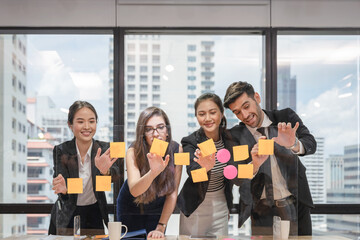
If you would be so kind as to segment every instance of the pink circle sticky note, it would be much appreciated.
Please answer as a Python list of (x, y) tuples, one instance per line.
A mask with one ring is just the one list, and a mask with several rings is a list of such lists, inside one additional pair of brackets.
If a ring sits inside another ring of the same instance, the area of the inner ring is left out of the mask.
[(228, 238), (224, 238), (224, 239), (221, 240), (234, 240), (236, 239)]
[(218, 151), (216, 155), (218, 161), (222, 163), (225, 163), (229, 161), (230, 157), (230, 152), (226, 149), (222, 149)]
[(234, 166), (230, 165), (225, 167), (223, 173), (224, 171), (224, 174), (225, 178), (230, 179), (234, 179), (237, 175), (237, 168)]

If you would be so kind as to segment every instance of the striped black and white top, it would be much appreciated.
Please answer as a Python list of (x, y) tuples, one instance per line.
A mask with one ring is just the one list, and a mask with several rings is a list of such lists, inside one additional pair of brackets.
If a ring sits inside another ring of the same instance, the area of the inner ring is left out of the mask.
[[(207, 192), (214, 192), (224, 188), (225, 184), (224, 182), (224, 178), (223, 169), (228, 165), (226, 163), (222, 163), (217, 160), (217, 158), (216, 157), (216, 162), (214, 167), (211, 171), (209, 183), (208, 187)], [(220, 141), (214, 142), (217, 150), (218, 151), (225, 148), (224, 143), (222, 140), (223, 139), (218, 140)]]

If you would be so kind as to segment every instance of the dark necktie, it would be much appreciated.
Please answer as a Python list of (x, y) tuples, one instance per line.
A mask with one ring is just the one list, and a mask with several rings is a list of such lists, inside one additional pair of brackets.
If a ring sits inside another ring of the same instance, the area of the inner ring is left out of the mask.
[[(274, 203), (274, 198), (272, 180), (271, 166), (270, 155), (267, 160), (264, 162), (262, 166), (264, 175), (264, 182), (266, 198), (266, 199), (271, 207)], [(266, 136), (264, 127), (261, 127), (256, 130), (263, 136)]]

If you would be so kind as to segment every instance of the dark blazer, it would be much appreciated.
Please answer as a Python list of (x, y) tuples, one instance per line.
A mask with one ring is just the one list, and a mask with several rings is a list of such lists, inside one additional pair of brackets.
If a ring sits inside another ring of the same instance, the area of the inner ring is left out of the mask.
[[(298, 155), (292, 153), (292, 151), (275, 143), (274, 146), (274, 154), (276, 157), (281, 173), (287, 183), (288, 190), (295, 196), (299, 203), (312, 208), (314, 207), (307, 179), (305, 173), (306, 169), (299, 159)], [(315, 139), (311, 134), (298, 115), (291, 108), (285, 108), (287, 109), (269, 111), (263, 110), (272, 122), (272, 123), (269, 129), (269, 138), (277, 136), (277, 124), (280, 122), (290, 122), (293, 126), (299, 121), (299, 127), (296, 132), (296, 136), (303, 145), (305, 152), (301, 156), (315, 153), (317, 145)], [(259, 202), (264, 186), (264, 170), (262, 165), (256, 175), (252, 180), (243, 180), (240, 187), (239, 216), (239, 226), (241, 226), (251, 214), (251, 209)], [(249, 145), (249, 159), (242, 163), (248, 163), (252, 161), (250, 152), (256, 141), (253, 136), (244, 124), (242, 123), (234, 127), (230, 131), (235, 143), (233, 144)]]
[[(64, 178), (67, 185), (67, 178), (79, 178), (79, 173), (78, 162), (75, 139), (74, 137), (71, 141), (68, 141), (54, 147), (53, 152), (54, 166), (53, 168), (54, 172), (53, 176), (54, 178), (61, 174)], [(72, 216), (76, 208), (78, 194), (58, 194), (58, 198), (53, 207), (51, 213), (51, 220), (49, 230), (49, 234), (56, 234), (56, 228), (66, 228), (70, 222)], [(96, 175), (102, 175), (95, 165), (95, 158), (98, 148), (101, 147), (101, 155), (109, 148), (109, 143), (95, 140), (93, 138), (93, 143), (91, 151), (91, 166), (93, 190), (99, 206), (102, 218), (107, 226), (109, 220), (108, 216), (106, 196), (105, 198), (105, 192), (95, 191), (95, 185)], [(120, 176), (119, 167), (114, 163), (110, 169), (113, 182), (115, 176)], [(59, 208), (61, 205), (61, 211)]]
[[(204, 182), (194, 183), (191, 176), (191, 171), (197, 169), (201, 168), (201, 166), (193, 160), (195, 156), (194, 154), (196, 149), (198, 148), (197, 144), (206, 141), (207, 139), (202, 129), (199, 129), (190, 135), (182, 139), (181, 142), (183, 148), (183, 152), (190, 152), (190, 165), (186, 167), (188, 177), (179, 195), (178, 196), (177, 205), (184, 215), (188, 217), (194, 212), (203, 201), (209, 185), (209, 181)], [(227, 203), (229, 210), (231, 209), (233, 204), (232, 187), (232, 182), (225, 178), (225, 195)], [(226, 149), (230, 150), (233, 147), (229, 145), (233, 142), (229, 140), (230, 136), (229, 132), (222, 133), (222, 138)], [(228, 163), (234, 165), (232, 156)], [(210, 178), (211, 169), (208, 173), (209, 180)]]

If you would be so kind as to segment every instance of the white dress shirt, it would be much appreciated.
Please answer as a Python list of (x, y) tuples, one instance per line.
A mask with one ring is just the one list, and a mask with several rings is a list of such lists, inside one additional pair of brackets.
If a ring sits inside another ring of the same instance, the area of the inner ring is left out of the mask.
[[(272, 182), (273, 186), (274, 200), (277, 200), (285, 198), (291, 195), (287, 187), (287, 184), (285, 180), (282, 175), (276, 159), (275, 155), (270, 155), (271, 166)], [(268, 128), (272, 123), (268, 116), (264, 113), (264, 118), (261, 127), (264, 127), (267, 138), (269, 138)], [(250, 128), (252, 127), (245, 125), (254, 137), (258, 143), (258, 139), (262, 136), (257, 130), (257, 128)], [(300, 146), (300, 150), (295, 154), (299, 154), (304, 152), (304, 149), (302, 144), (300, 140), (299, 142)], [(266, 198), (265, 190), (265, 186), (264, 188), (261, 196), (261, 200)], [(293, 166), (296, 167), (298, 166)]]
[(84, 158), (84, 163), (82, 163), (81, 158), (81, 157), (77, 144), (76, 145), (77, 155), (78, 159), (79, 177), (83, 179), (83, 192), (82, 194), (78, 194), (77, 202), (77, 206), (84, 206), (93, 204), (97, 202), (96, 198), (93, 191), (91, 163), (91, 151), (93, 143), (92, 142)]

